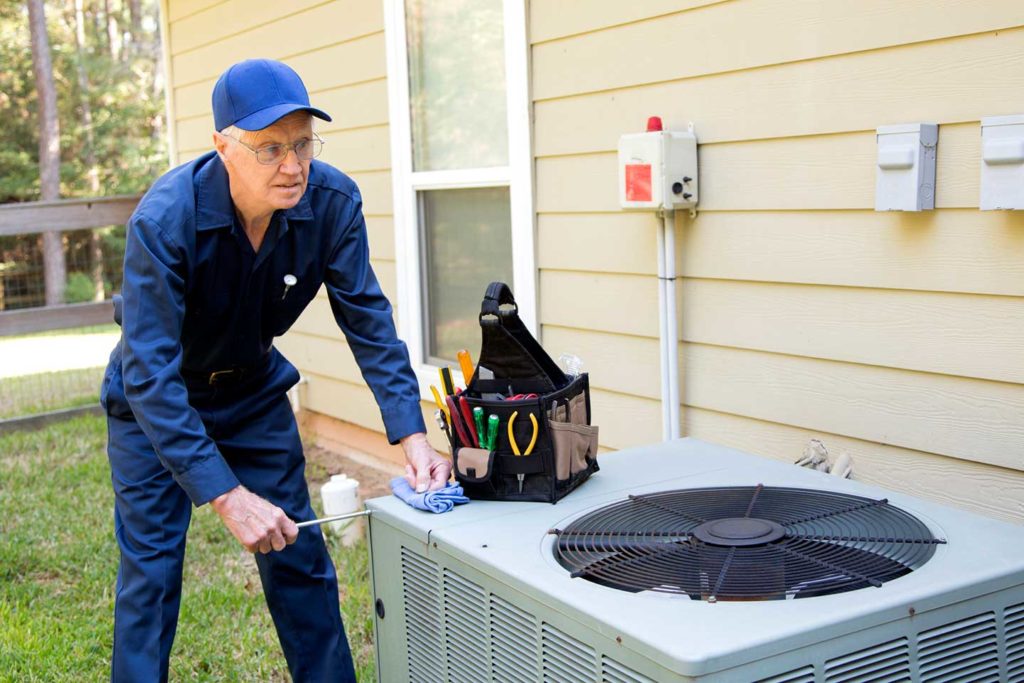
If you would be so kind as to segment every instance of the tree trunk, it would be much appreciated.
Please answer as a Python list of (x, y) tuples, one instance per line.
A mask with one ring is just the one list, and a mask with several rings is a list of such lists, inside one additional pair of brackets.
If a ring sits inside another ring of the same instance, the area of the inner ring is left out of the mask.
[(129, 16), (130, 20), (129, 29), (129, 33), (131, 44), (131, 52), (137, 56), (140, 52), (140, 44), (142, 40), (142, 13), (141, 0), (129, 0)]
[[(60, 198), (60, 144), (58, 115), (50, 49), (43, 0), (28, 0), (29, 17), (35, 84), (39, 102), (39, 143), (41, 199), (45, 201)], [(57, 232), (44, 232), (43, 237), (43, 249), (46, 297), (46, 305), (63, 304), (66, 279), (66, 266), (61, 234)]]
[(103, 0), (104, 15), (106, 19), (108, 39), (109, 39), (110, 54), (113, 61), (119, 61), (121, 50), (121, 39), (116, 14), (112, 11), (110, 0)]
[[(93, 120), (89, 96), (90, 88), (88, 76), (85, 68), (84, 47), (86, 39), (85, 35), (84, 0), (74, 0), (74, 33), (75, 39), (77, 76), (81, 100), (80, 104), (82, 127), (85, 133), (85, 149), (90, 195), (94, 197), (100, 196), (99, 169), (97, 163), (94, 142)], [(102, 233), (100, 229), (93, 229), (90, 233), (89, 247), (91, 266), (91, 277), (94, 289), (93, 301), (105, 301), (103, 270)]]

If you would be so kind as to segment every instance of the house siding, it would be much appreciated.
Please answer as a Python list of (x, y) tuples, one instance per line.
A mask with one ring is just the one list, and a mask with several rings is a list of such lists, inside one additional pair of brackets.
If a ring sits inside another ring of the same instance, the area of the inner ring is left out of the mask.
[[(660, 439), (656, 234), (654, 214), (622, 212), (617, 203), (616, 146), (620, 134), (642, 130), (648, 116), (660, 115), (671, 130), (694, 122), (700, 146), (699, 217), (677, 216), (682, 423), (685, 434), (794, 462), (812, 437), (854, 458), (855, 478), (1020, 522), (1024, 514), (1024, 215), (978, 211), (980, 118), (1024, 111), (1024, 8), (1019, 2), (750, 0), (634, 3), (537, 0), (530, 7), (541, 319), (545, 345), (554, 351), (573, 350), (585, 359), (594, 389), (594, 410), (605, 447), (622, 448)], [(875, 127), (914, 120), (940, 123), (935, 211), (912, 215), (874, 212)]]

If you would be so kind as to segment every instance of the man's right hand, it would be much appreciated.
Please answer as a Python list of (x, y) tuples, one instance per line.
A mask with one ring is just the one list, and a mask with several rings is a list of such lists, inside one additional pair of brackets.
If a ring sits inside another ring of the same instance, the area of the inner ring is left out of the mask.
[(266, 554), (272, 550), (278, 551), (295, 542), (299, 531), (294, 522), (286, 516), (283, 510), (251, 492), (243, 486), (239, 486), (212, 500), (211, 505), (220, 516), (225, 525), (235, 537), (248, 551)]

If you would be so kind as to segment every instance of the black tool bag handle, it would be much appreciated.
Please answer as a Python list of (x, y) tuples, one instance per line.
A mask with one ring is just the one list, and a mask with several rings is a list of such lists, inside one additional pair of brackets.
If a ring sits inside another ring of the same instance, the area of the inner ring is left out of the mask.
[[(476, 393), (501, 390), (508, 385), (508, 380), (514, 380), (517, 391), (543, 393), (557, 390), (567, 385), (568, 380), (565, 374), (530, 333), (518, 315), (518, 307), (509, 286), (502, 282), (491, 282), (483, 299), (479, 319), (483, 336), (478, 368), (468, 388)], [(491, 370), (496, 380), (480, 380), (479, 375), (479, 366)]]

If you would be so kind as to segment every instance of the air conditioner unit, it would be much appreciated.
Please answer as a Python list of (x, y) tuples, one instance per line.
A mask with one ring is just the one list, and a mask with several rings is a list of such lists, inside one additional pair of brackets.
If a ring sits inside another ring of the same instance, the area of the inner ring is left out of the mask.
[(1024, 528), (847, 480), (753, 456), (692, 438), (602, 455), (601, 472), (557, 505), (476, 501), (439, 516), (412, 510), (393, 497), (369, 501), (379, 681), (420, 683), (505, 681), (562, 683), (680, 681), (724, 682), (1024, 681)]

